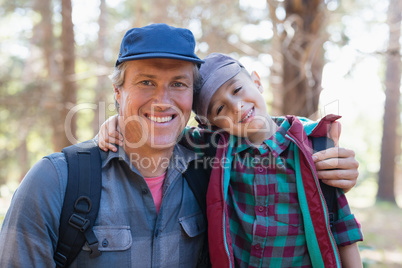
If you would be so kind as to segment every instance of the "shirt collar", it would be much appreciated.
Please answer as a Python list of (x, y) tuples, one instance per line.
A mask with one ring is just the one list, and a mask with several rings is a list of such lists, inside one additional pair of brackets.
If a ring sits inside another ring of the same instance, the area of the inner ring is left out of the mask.
[(232, 154), (240, 153), (245, 151), (249, 149), (258, 150), (260, 154), (266, 153), (269, 149), (276, 158), (289, 146), (290, 140), (285, 138), (286, 135), (291, 125), (288, 120), (284, 117), (272, 117), (273, 121), (277, 124), (279, 128), (277, 130), (271, 137), (263, 141), (263, 142), (259, 147), (255, 147), (254, 145), (249, 142), (247, 138), (238, 138), (235, 143), (236, 149), (232, 151)]
[[(171, 157), (168, 169), (173, 168), (182, 173), (186, 170), (189, 163), (194, 160), (199, 158), (199, 155), (192, 151), (179, 144), (176, 144), (173, 151), (173, 155)], [(101, 150), (102, 168), (105, 168), (112, 160), (116, 159), (125, 162), (132, 170), (134, 172), (141, 175), (137, 169), (132, 165), (129, 157), (126, 153), (122, 147), (116, 145), (117, 151), (115, 152), (111, 151), (105, 152)]]

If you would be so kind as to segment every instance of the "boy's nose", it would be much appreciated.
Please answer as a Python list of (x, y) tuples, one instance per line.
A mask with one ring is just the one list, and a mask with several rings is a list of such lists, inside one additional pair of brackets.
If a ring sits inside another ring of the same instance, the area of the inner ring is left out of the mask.
[(244, 106), (242, 102), (240, 101), (238, 102), (237, 103), (235, 107), (235, 112), (236, 114), (242, 111), (243, 106)]

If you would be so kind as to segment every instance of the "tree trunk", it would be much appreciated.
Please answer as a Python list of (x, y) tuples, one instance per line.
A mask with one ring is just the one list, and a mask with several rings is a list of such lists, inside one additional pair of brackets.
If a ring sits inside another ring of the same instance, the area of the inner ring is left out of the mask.
[(53, 118), (54, 131), (53, 136), (54, 147), (55, 151), (59, 151), (63, 148), (71, 144), (76, 138), (76, 116), (72, 116), (68, 113), (76, 104), (76, 91), (77, 91), (75, 79), (75, 52), (74, 33), (72, 19), (72, 7), (71, 0), (62, 0), (62, 31), (61, 38), (63, 62), (63, 71), (61, 75), (61, 101), (62, 105), (58, 115)]
[(54, 56), (54, 39), (52, 17), (52, 5), (51, 0), (35, 0), (35, 9), (38, 10), (41, 15), (41, 22), (39, 23), (40, 31), (40, 37), (37, 41), (37, 45), (42, 48), (45, 61), (45, 65), (47, 73), (47, 80), (56, 80), (59, 74), (58, 70)]
[(377, 198), (378, 201), (388, 201), (396, 204), (394, 189), (395, 181), (395, 171), (398, 148), (401, 145), (396, 143), (399, 141), (397, 131), (400, 117), (399, 108), (400, 93), (401, 73), (401, 66), (400, 43), (399, 43), (401, 27), (401, 10), (402, 6), (400, 0), (390, 0), (389, 3), (388, 15), (389, 35), (389, 41), (387, 55), (385, 85), (386, 89), (385, 93), (386, 95), (384, 116), (383, 125), (383, 133), (381, 151), (381, 164), (379, 174), (379, 178)]
[(171, 4), (169, 0), (156, 0), (158, 1), (154, 1), (154, 5), (158, 8), (152, 10), (151, 21), (153, 21), (156, 23), (165, 23), (171, 25), (172, 20), (169, 15), (169, 7)]
[(93, 122), (93, 129), (94, 133), (98, 133), (100, 125), (106, 120), (106, 109), (107, 104), (106, 102), (108, 94), (112, 94), (112, 85), (110, 81), (106, 75), (104, 70), (107, 70), (107, 64), (105, 60), (104, 54), (107, 48), (107, 21), (106, 0), (100, 0), (100, 13), (98, 21), (99, 26), (98, 39), (98, 44), (95, 55), (98, 72), (97, 73), (97, 83), (95, 89), (96, 93), (94, 102), (97, 106)]
[(27, 144), (26, 140), (23, 140), (17, 149), (17, 154), (19, 161), (18, 163), (20, 175), (19, 182), (21, 182), (25, 175), (28, 171), (30, 167), (29, 162), (28, 156), (29, 156), (27, 148)]
[(134, 27), (141, 27), (145, 26), (143, 24), (144, 19), (143, 18), (143, 1), (141, 0), (136, 0), (135, 5), (135, 10), (134, 8), (135, 16)]
[[(324, 62), (323, 57), (323, 49), (322, 45), (327, 38), (324, 34), (326, 6), (324, 1), (320, 0), (302, 1), (304, 0), (288, 0), (281, 3), (274, 1), (268, 0), (271, 16), (274, 26), (274, 32), (277, 42), (273, 44), (273, 54), (274, 63), (271, 72), (272, 72), (271, 83), (273, 89), (275, 105), (272, 112), (274, 114), (293, 114), (312, 118), (316, 118), (315, 114), (318, 109), (319, 96), (321, 91), (321, 85), (322, 71)], [(286, 18), (282, 21), (276, 17), (276, 12), (279, 5), (282, 5), (286, 12)]]

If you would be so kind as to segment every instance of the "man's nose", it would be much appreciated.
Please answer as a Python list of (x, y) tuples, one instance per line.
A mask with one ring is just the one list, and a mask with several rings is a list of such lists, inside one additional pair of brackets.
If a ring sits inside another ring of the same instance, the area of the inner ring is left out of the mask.
[(171, 99), (169, 94), (169, 90), (168, 86), (162, 85), (161, 86), (157, 88), (155, 92), (153, 104), (156, 107), (154, 108), (158, 108), (162, 110), (169, 108), (171, 105)]

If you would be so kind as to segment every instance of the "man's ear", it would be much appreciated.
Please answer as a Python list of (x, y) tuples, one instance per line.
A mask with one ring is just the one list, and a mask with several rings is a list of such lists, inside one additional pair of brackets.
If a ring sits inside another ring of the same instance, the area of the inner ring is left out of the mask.
[(120, 109), (121, 97), (121, 89), (117, 88), (113, 83), (114, 91), (115, 105), (118, 110), (118, 113)]
[(263, 86), (262, 86), (260, 78), (257, 72), (255, 71), (254, 70), (251, 74), (251, 78), (254, 83), (257, 87), (260, 92), (262, 93), (263, 91)]
[(121, 95), (121, 90), (118, 88), (113, 84), (114, 91), (115, 97), (116, 100), (120, 99)]

